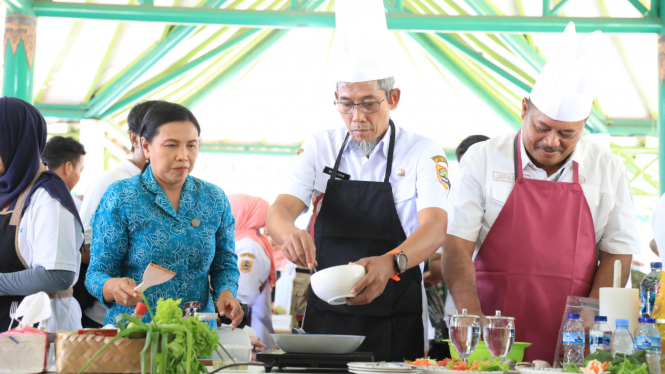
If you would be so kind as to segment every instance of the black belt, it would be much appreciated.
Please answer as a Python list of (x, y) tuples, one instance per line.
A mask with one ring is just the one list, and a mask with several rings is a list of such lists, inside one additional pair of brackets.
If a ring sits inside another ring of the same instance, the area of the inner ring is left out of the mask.
[(300, 273), (311, 274), (311, 270), (306, 268), (296, 268), (296, 273)]

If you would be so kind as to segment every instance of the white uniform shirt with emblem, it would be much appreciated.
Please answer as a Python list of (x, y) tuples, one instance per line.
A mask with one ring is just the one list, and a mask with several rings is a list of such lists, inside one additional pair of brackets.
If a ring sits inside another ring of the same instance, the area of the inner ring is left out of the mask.
[[(429, 208), (438, 208), (447, 210), (447, 197), (449, 188), (448, 165), (441, 146), (426, 137), (410, 133), (395, 125), (396, 131), (392, 170), (389, 180), (392, 186), (395, 208), (407, 238), (418, 228), (418, 211)], [(338, 129), (319, 132), (304, 143), (295, 160), (284, 193), (298, 198), (309, 207), (313, 192), (316, 206), (313, 214), (318, 215), (330, 175), (323, 172), (326, 167), (333, 168), (338, 154), (348, 130), (344, 127)], [(363, 156), (358, 156), (347, 143), (338, 171), (350, 175), (351, 180), (382, 182), (385, 176), (391, 129), (390, 128), (368, 158)], [(426, 295), (422, 286), (423, 314), (423, 321), (425, 336), (425, 350), (428, 349), (426, 332), (428, 317)]]
[[(79, 210), (81, 219), (84, 227), (85, 243), (88, 246), (91, 242), (91, 238), (92, 228), (90, 223), (92, 215), (95, 213), (103, 195), (111, 184), (117, 181), (129, 178), (139, 174), (141, 170), (129, 160), (124, 160), (116, 168), (108, 170), (90, 184), (85, 193), (83, 199), (82, 204)], [(95, 299), (92, 305), (82, 312), (92, 320), (100, 324), (104, 323), (106, 308), (102, 303)]]
[[(46, 270), (61, 270), (74, 272), (76, 276), (70, 287), (74, 285), (78, 279), (81, 260), (81, 254), (80, 249), (84, 241), (82, 227), (71, 212), (70, 212), (49, 194), (44, 188), (35, 190), (20, 222), (18, 238), (18, 250), (25, 264), (29, 268), (42, 267)], [(46, 322), (46, 331), (53, 332), (61, 330), (68, 331), (76, 331), (81, 328), (81, 310), (77, 300), (72, 297), (51, 300), (52, 316)]]
[[(612, 254), (640, 254), (639, 238), (637, 232), (635, 211), (624, 164), (617, 156), (595, 144), (582, 138), (564, 166), (548, 178), (544, 170), (537, 167), (531, 162), (525, 150), (523, 143), (519, 145), (522, 156), (522, 170), (525, 178), (573, 183), (573, 160), (579, 164), (579, 179), (593, 219), (597, 246), (598, 250)], [(464, 156), (460, 165), (460, 175), (449, 197), (452, 205), (449, 213), (448, 234), (470, 241), (476, 241), (475, 256), (512, 191), (515, 179), (514, 170), (514, 142), (516, 134), (512, 133), (473, 145)]]
[(256, 332), (261, 341), (267, 345), (269, 349), (273, 348), (275, 344), (270, 334), (274, 334), (271, 316), (271, 287), (267, 283), (269, 276), (271, 267), (270, 260), (260, 243), (250, 238), (245, 238), (235, 242), (235, 247), (238, 258), (238, 266), (240, 270), (240, 277), (238, 283), (238, 300), (248, 305), (251, 309), (251, 326)]

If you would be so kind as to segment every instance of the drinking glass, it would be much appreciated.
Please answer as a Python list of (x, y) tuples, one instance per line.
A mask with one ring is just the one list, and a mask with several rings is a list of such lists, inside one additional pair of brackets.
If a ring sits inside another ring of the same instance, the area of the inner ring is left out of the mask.
[(484, 316), (483, 338), (490, 353), (495, 357), (501, 357), (502, 362), (511, 351), (515, 340), (515, 319), (511, 317), (502, 316), (500, 311), (496, 311), (496, 316)]
[(480, 322), (481, 318), (479, 316), (467, 314), (467, 310), (463, 309), (462, 314), (452, 315), (451, 314), (449, 326), (449, 335), (454, 348), (459, 355), (463, 362), (467, 362), (468, 358), (475, 349), (480, 338)]

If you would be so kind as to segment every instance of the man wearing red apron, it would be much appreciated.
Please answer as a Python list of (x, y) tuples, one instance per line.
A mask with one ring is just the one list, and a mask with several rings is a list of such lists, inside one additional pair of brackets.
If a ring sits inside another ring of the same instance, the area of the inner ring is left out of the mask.
[[(336, 0), (337, 35), (346, 46), (337, 64), (338, 71), (335, 106), (346, 126), (338, 129), (319, 132), (303, 144), (294, 161), (284, 193), (278, 196), (268, 215), (268, 228), (275, 241), (281, 244), (285, 257), (296, 264), (320, 270), (353, 262), (365, 267), (366, 275), (355, 287), (361, 294), (348, 300), (346, 305), (330, 305), (310, 291), (303, 323), (306, 333), (366, 336), (359, 352), (373, 352), (375, 361), (399, 361), (423, 357), (425, 349), (426, 306), (420, 265), (443, 244), (447, 224), (446, 199), (448, 188), (447, 161), (440, 147), (430, 139), (408, 132), (390, 119), (390, 111), (396, 109), (400, 98), (400, 90), (395, 88), (389, 55), (382, 39), (388, 36), (383, 2), (379, 0)], [(295, 226), (294, 222), (311, 200), (314, 192), (317, 213), (314, 225), (314, 241), (308, 232)]]
[(469, 314), (492, 315), (499, 309), (502, 315), (516, 317), (516, 341), (534, 343), (526, 350), (525, 361), (537, 359), (553, 362), (559, 330), (568, 295), (598, 298), (598, 288), (612, 286), (613, 261), (621, 259), (623, 266), (622, 280), (626, 283), (633, 254), (639, 251), (635, 214), (623, 163), (606, 148), (600, 147), (581, 136), (590, 113), (594, 95), (594, 48), (598, 43), (599, 32), (583, 37), (577, 36), (572, 22), (564, 32), (559, 52), (549, 60), (531, 93), (522, 103), (522, 128), (518, 133), (501, 136), (471, 147), (462, 160), (459, 182), (450, 192), (450, 219), (443, 257), (443, 272), (458, 309), (467, 309)]

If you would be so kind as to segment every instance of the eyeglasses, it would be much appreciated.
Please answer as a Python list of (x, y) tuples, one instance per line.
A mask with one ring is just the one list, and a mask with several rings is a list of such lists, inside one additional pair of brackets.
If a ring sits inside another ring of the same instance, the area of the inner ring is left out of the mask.
[(369, 114), (373, 113), (378, 112), (380, 108), (380, 104), (385, 101), (387, 97), (379, 102), (365, 102), (356, 104), (351, 102), (343, 102), (335, 101), (334, 103), (337, 107), (338, 111), (343, 114), (351, 114), (354, 110), (357, 105), (364, 114)]

